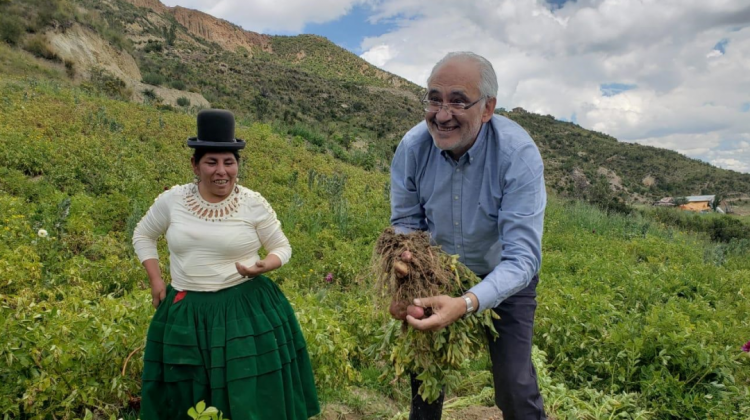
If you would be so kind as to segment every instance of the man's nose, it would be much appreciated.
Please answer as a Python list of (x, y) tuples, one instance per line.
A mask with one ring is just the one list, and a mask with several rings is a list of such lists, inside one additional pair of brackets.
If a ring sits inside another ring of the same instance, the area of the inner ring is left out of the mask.
[(443, 106), (437, 112), (435, 117), (437, 122), (445, 122), (450, 121), (453, 117), (453, 116), (449, 111), (448, 113), (447, 107)]

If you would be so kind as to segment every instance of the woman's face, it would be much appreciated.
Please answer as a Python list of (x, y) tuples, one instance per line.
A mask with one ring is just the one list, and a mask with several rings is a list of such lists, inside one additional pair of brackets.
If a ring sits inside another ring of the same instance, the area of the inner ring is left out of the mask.
[(222, 200), (230, 194), (235, 185), (238, 172), (238, 164), (237, 160), (232, 152), (209, 152), (202, 156), (199, 162), (195, 162), (194, 157), (192, 160), (194, 174), (200, 179), (199, 186), (199, 190), (204, 199), (210, 202), (217, 202)]

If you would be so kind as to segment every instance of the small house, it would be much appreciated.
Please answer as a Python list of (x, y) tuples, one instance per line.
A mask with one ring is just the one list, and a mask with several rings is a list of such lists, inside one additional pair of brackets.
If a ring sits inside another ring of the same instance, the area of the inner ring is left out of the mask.
[(707, 212), (712, 211), (711, 205), (715, 199), (715, 195), (703, 195), (701, 196), (688, 196), (684, 197), (687, 203), (680, 205), (679, 208), (685, 210), (699, 212)]

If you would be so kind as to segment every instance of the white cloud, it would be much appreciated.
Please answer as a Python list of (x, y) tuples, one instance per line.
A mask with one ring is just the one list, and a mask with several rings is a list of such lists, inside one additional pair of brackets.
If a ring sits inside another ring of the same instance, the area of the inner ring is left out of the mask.
[[(428, 8), (422, 0), (382, 0), (376, 7), (375, 19), (397, 19), (398, 27), (393, 32), (362, 41), (363, 59), (424, 86), (433, 64), (449, 51), (470, 50), (487, 57), (494, 64), (499, 81), (498, 105), (508, 108), (519, 106), (531, 111), (567, 119), (574, 114), (581, 126), (610, 134), (620, 139), (672, 149), (731, 169), (750, 171), (750, 151), (725, 141), (750, 134), (750, 119), (740, 111), (750, 89), (750, 4), (745, 0), (702, 1), (694, 0), (581, 0), (566, 3), (561, 9), (552, 10), (544, 0), (477, 0), (470, 2), (431, 0)], [(603, 97), (600, 86), (609, 83), (636, 85), (634, 89), (609, 97)], [(717, 43), (723, 40), (722, 51), (717, 48)]]
[(740, 172), (747, 172), (750, 170), (750, 166), (747, 162), (743, 162), (736, 159), (730, 158), (721, 158), (717, 159), (714, 159), (710, 161), (711, 164), (721, 168), (734, 170)]
[(199, 10), (216, 17), (224, 19), (241, 26), (247, 30), (263, 33), (271, 32), (276, 33), (284, 32), (293, 33), (299, 33), (307, 23), (322, 23), (332, 21), (348, 13), (354, 5), (362, 3), (368, 0), (318, 0), (314, 1), (302, 0), (255, 0), (251, 1), (235, 0), (161, 0), (165, 5), (172, 6), (179, 5), (183, 7)]
[(395, 56), (391, 52), (389, 45), (380, 45), (371, 48), (363, 54), (362, 53), (362, 58), (376, 66), (381, 67), (386, 63), (390, 61)]

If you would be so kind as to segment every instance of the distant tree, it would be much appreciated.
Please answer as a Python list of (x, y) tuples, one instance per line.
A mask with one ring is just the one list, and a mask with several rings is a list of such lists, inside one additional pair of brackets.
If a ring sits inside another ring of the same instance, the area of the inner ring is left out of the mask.
[(163, 34), (166, 42), (169, 46), (173, 46), (176, 39), (176, 22), (172, 22), (172, 24), (168, 30), (167, 30), (166, 26), (163, 30)]
[(710, 203), (710, 206), (713, 211), (717, 211), (718, 207), (719, 209), (720, 204), (723, 199), (722, 195), (717, 194), (714, 196), (714, 200)]
[(261, 94), (256, 95), (252, 102), (255, 109), (255, 112), (258, 120), (264, 120), (270, 109), (270, 104), (268, 99), (261, 93)]

